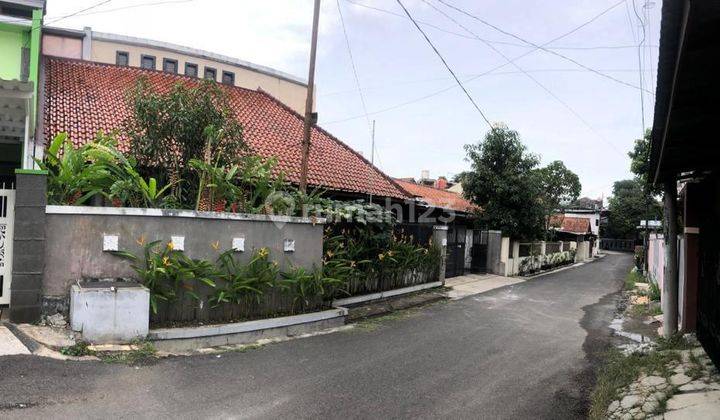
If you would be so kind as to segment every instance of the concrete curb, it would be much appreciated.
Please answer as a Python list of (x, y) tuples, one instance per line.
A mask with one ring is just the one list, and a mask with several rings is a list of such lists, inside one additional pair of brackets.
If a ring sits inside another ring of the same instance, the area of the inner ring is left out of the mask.
[(166, 340), (194, 338), (234, 334), (292, 326), (331, 319), (339, 317), (343, 317), (347, 315), (347, 309), (343, 308), (336, 308), (324, 311), (298, 315), (266, 319), (226, 324), (208, 325), (204, 326), (190, 327), (151, 329), (148, 334), (148, 339), (155, 340)]
[(332, 302), (333, 307), (339, 308), (347, 305), (351, 305), (400, 295), (407, 294), (423, 290), (443, 286), (442, 282), (438, 281), (436, 282), (426, 283), (418, 285), (397, 289), (364, 295), (345, 298), (341, 299), (337, 299)]

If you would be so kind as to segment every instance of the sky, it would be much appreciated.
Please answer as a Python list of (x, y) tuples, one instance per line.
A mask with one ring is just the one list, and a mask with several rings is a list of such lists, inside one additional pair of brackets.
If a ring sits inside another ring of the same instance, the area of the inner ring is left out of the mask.
[[(661, 1), (623, 0), (401, 0), (462, 83), (490, 123), (503, 123), (518, 132), (528, 150), (540, 156), (543, 165), (558, 159), (580, 176), (583, 196), (608, 198), (613, 182), (631, 177), (627, 153), (642, 132), (640, 76), (644, 90), (645, 126), (652, 126)], [(370, 121), (375, 120), (375, 164), (390, 176), (419, 178), (421, 170), (429, 170), (431, 177), (450, 177), (469, 168), (463, 145), (478, 143), (490, 128), (396, 0), (322, 0), (316, 71), (318, 124), (371, 159)], [(78, 29), (88, 25), (97, 31), (154, 39), (206, 50), (269, 66), (307, 80), (313, 0), (49, 0), (45, 24)], [(549, 44), (544, 44), (579, 27), (576, 31)], [(637, 49), (645, 30), (645, 48)], [(447, 7), (448, 3), (469, 15)]]

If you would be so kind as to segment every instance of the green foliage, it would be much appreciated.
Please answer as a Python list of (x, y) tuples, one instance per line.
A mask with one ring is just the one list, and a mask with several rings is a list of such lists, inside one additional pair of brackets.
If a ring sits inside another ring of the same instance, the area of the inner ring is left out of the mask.
[(581, 189), (579, 178), (560, 161), (555, 161), (542, 168), (538, 168), (539, 159), (536, 155), (529, 153), (521, 141), (518, 133), (503, 126), (495, 126), (481, 142), (475, 145), (466, 145), (467, 160), (472, 164), (472, 170), (461, 174), (457, 177), (462, 183), (465, 196), (482, 209), (479, 215), (479, 222), (483, 228), (498, 229), (508, 236), (529, 239), (541, 238), (547, 230), (546, 219), (562, 204), (576, 199)]
[(114, 352), (104, 352), (97, 354), (103, 362), (108, 363), (124, 364), (132, 366), (145, 363), (155, 359), (157, 351), (155, 347), (152, 343), (143, 341), (137, 341), (132, 344), (132, 349), (128, 351)]
[(437, 277), (441, 263), (442, 257), (440, 248), (431, 243), (419, 244), (410, 236), (400, 233), (396, 233), (380, 224), (337, 223), (326, 227), (324, 242), (323, 276), (341, 280), (338, 292), (345, 295), (374, 291), (377, 286), (369, 286), (370, 291), (361, 287), (357, 290), (358, 284), (371, 284), (381, 278), (389, 278), (407, 276), (422, 280)]
[(154, 241), (145, 244), (142, 238), (138, 241), (143, 247), (143, 256), (141, 257), (126, 251), (115, 251), (115, 255), (126, 259), (132, 262), (131, 266), (138, 275), (141, 283), (150, 290), (150, 302), (153, 313), (157, 313), (158, 303), (163, 302), (172, 302), (186, 295), (198, 300), (197, 288), (202, 284), (214, 288), (217, 275), (216, 267), (210, 261), (187, 258), (182, 252), (174, 250), (171, 241), (163, 246), (161, 241)]
[(100, 132), (94, 140), (76, 149), (65, 133), (60, 133), (55, 137), (46, 153), (44, 161), (38, 161), (42, 169), (48, 170), (48, 201), (53, 204), (83, 204), (93, 197), (104, 197), (117, 206), (144, 207), (165, 207), (170, 203), (165, 200), (169, 186), (159, 187), (156, 178), (143, 179), (136, 170), (136, 161), (127, 157), (117, 149), (117, 142), (114, 134), (106, 135)]
[(657, 283), (653, 281), (649, 281), (649, 291), (648, 296), (650, 300), (655, 302), (659, 302), (661, 298), (661, 292)]
[(471, 163), (472, 169), (461, 176), (465, 196), (482, 209), (478, 219), (482, 227), (502, 230), (504, 234), (514, 237), (537, 238), (542, 235), (544, 226), (543, 211), (537, 200), (540, 193), (540, 186), (536, 181), (533, 171), (539, 163), (538, 157), (529, 153), (520, 140), (518, 133), (503, 126), (499, 126), (486, 134), (484, 140), (476, 145), (466, 145), (467, 160)]
[(590, 419), (607, 419), (607, 409), (611, 402), (618, 399), (621, 390), (629, 385), (638, 378), (641, 373), (648, 375), (658, 375), (668, 378), (672, 373), (667, 366), (671, 361), (680, 361), (680, 356), (675, 352), (664, 352), (654, 351), (647, 354), (635, 353), (625, 357), (620, 351), (613, 349), (607, 353), (603, 365), (599, 370), (595, 388), (591, 395)]
[(335, 290), (343, 284), (343, 280), (336, 278), (326, 276), (321, 268), (309, 271), (302, 267), (295, 267), (289, 271), (281, 273), (281, 278), (279, 282), (279, 287), (293, 296), (293, 302), (294, 306), (298, 304), (303, 308), (310, 306), (313, 302), (326, 296), (334, 296)]
[(89, 349), (90, 344), (85, 341), (78, 341), (74, 345), (61, 348), (60, 353), (64, 355), (69, 356), (77, 357), (94, 355), (96, 353)]
[[(541, 192), (539, 201), (543, 208), (546, 224), (548, 224), (551, 216), (559, 210), (562, 206), (567, 205), (577, 199), (581, 191), (581, 184), (578, 175), (568, 169), (562, 161), (556, 160), (544, 167), (536, 170), (536, 175), (540, 184)], [(545, 231), (549, 232), (549, 225), (546, 225)]]
[(637, 234), (637, 226), (641, 220), (654, 220), (662, 218), (662, 208), (656, 199), (645, 194), (641, 183), (638, 180), (632, 179), (614, 182), (613, 195), (609, 200), (609, 213), (608, 223), (602, 235), (604, 237), (623, 239), (634, 239)]
[[(200, 184), (198, 174), (190, 167), (190, 160), (197, 159), (210, 162), (215, 166), (231, 166), (238, 163), (244, 148), (242, 127), (235, 117), (228, 98), (217, 84), (205, 81), (193, 88), (178, 82), (169, 92), (157, 92), (142, 78), (128, 95), (133, 115), (127, 119), (124, 128), (129, 138), (132, 155), (138, 157), (139, 171), (144, 177), (152, 177), (172, 184), (175, 197), (185, 208), (193, 205)], [(215, 159), (206, 159), (208, 151)], [(187, 181), (181, 184), (180, 179)]]
[(634, 290), (636, 283), (643, 283), (647, 281), (640, 271), (636, 270), (631, 270), (627, 275), (625, 279), (624, 286), (625, 290)]
[(647, 194), (653, 195), (657, 195), (661, 193), (661, 188), (653, 186), (650, 177), (650, 154), (652, 135), (652, 128), (647, 128), (645, 134), (642, 139), (635, 139), (633, 150), (628, 153), (628, 155), (631, 159), (631, 165), (630, 170), (635, 174), (637, 179), (643, 187), (643, 191)]
[(107, 146), (112, 144), (110, 138), (100, 134), (95, 142), (91, 142), (76, 149), (66, 133), (58, 133), (47, 148), (44, 161), (37, 161), (41, 168), (48, 171), (48, 203), (53, 204), (62, 204), (79, 205), (85, 203), (91, 198), (102, 193), (112, 182), (113, 176), (118, 170), (118, 165), (111, 153), (106, 153)]
[(217, 260), (219, 279), (221, 284), (209, 300), (210, 304), (217, 306), (223, 303), (231, 303), (240, 304), (245, 297), (250, 297), (258, 302), (267, 290), (275, 286), (279, 271), (277, 263), (269, 261), (269, 251), (265, 248), (261, 248), (253, 256), (248, 264), (242, 264), (235, 258), (233, 249), (222, 253)]

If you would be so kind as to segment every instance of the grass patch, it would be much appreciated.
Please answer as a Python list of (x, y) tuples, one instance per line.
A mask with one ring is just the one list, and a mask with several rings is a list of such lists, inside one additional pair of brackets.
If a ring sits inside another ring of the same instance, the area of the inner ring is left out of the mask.
[(635, 288), (635, 284), (639, 282), (645, 282), (644, 276), (638, 271), (630, 271), (625, 279), (624, 286), (624, 290), (632, 290)]
[(677, 333), (669, 338), (659, 337), (657, 340), (657, 351), (674, 350), (683, 350), (692, 349), (696, 347), (686, 340), (681, 333)]
[(363, 319), (355, 324), (357, 328), (367, 331), (373, 331), (379, 328), (385, 323), (397, 320), (409, 318), (417, 312), (418, 307), (407, 309), (394, 311), (384, 315)]
[(675, 352), (651, 352), (647, 354), (633, 354), (625, 357), (618, 349), (612, 349), (606, 353), (604, 366), (599, 371), (596, 386), (591, 396), (590, 419), (605, 419), (607, 415), (606, 411), (610, 403), (618, 398), (621, 390), (629, 385), (637, 379), (641, 373), (669, 377), (672, 372), (667, 368), (667, 364), (681, 359), (679, 354)]
[(71, 346), (64, 347), (60, 349), (60, 353), (66, 356), (80, 357), (85, 356), (90, 356), (95, 354), (95, 352), (89, 349), (89, 343), (84, 341), (80, 341), (75, 344)]
[(145, 363), (151, 360), (154, 360), (157, 351), (152, 343), (146, 342), (140, 342), (135, 344), (136, 348), (130, 351), (118, 352), (106, 352), (97, 354), (101, 360), (107, 363), (115, 363), (131, 365), (135, 365)]
[(703, 376), (705, 370), (702, 364), (698, 358), (694, 353), (690, 352), (689, 355), (689, 361), (692, 365), (686, 370), (686, 374), (694, 380), (698, 379)]
[(662, 314), (662, 308), (658, 305), (652, 305), (641, 304), (637, 305), (633, 305), (630, 309), (630, 314), (633, 316), (654, 316)]

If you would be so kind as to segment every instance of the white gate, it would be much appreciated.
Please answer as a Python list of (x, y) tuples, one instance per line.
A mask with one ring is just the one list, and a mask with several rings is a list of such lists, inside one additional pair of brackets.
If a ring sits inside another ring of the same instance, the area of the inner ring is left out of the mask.
[(12, 277), (12, 255), (13, 235), (14, 213), (15, 193), (15, 189), (6, 189), (4, 184), (0, 184), (0, 305), (10, 305), (10, 288)]

